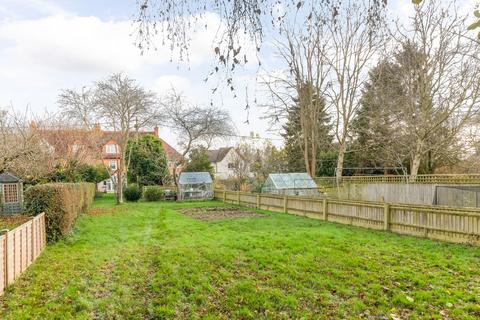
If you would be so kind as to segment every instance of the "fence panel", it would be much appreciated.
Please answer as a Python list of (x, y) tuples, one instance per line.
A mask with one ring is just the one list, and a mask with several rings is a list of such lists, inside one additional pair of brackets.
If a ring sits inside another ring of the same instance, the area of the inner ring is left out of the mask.
[(314, 218), (380, 230), (387, 230), (398, 233), (458, 243), (467, 243), (480, 245), (480, 209), (455, 208), (438, 206), (420, 205), (392, 204), (381, 202), (349, 201), (334, 199), (324, 199), (249, 193), (225, 191), (215, 191), (216, 199), (232, 203), (278, 212), (282, 212)]
[(21, 225), (16, 228), (5, 233), (0, 236), (0, 296), (4, 291), (6, 286), (14, 282), (34, 261), (38, 257), (45, 247), (46, 243), (45, 224), (45, 214), (41, 213), (29, 221)]

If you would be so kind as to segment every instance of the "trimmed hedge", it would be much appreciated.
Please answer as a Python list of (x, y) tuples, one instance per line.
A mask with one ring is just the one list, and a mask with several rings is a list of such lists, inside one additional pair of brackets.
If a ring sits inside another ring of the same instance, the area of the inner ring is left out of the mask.
[(92, 183), (50, 183), (48, 184), (38, 185), (30, 187), (25, 191), (25, 206), (28, 213), (34, 215), (45, 212), (47, 241), (54, 242), (66, 236), (70, 231), (77, 217), (82, 213), (86, 212), (93, 201), (95, 194), (95, 185)]
[(138, 184), (131, 184), (127, 186), (123, 191), (124, 196), (127, 201), (135, 202), (141, 199), (142, 195), (142, 191), (139, 186)]
[(156, 186), (149, 186), (144, 188), (143, 194), (144, 200), (148, 202), (154, 201), (158, 201), (163, 200), (163, 196), (164, 192), (162, 187)]

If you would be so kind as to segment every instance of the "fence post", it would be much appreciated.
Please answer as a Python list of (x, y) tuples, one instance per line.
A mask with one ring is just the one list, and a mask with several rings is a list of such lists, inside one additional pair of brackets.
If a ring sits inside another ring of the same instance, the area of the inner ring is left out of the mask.
[(390, 204), (386, 203), (384, 205), (384, 230), (389, 230), (390, 220)]
[(260, 194), (257, 194), (256, 197), (256, 208), (259, 209), (260, 209)]
[(328, 201), (325, 197), (323, 200), (323, 220), (328, 221)]
[(240, 204), (240, 191), (237, 191), (237, 202), (239, 206)]
[(284, 213), (288, 213), (288, 196), (284, 196), (283, 201), (283, 211)]
[(5, 239), (4, 258), (4, 263), (5, 267), (4, 278), (5, 276), (4, 283), (4, 288), (6, 288), (8, 284), (8, 276), (9, 278), (8, 265), (9, 254), (8, 249), (8, 236), (9, 232), (8, 231), (3, 235), (5, 235)]
[(224, 190), (223, 193), (223, 202), (226, 202), (226, 190)]

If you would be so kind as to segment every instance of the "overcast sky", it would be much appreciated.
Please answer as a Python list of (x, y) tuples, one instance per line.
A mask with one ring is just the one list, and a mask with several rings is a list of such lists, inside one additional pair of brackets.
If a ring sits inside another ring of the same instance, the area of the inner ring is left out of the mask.
[[(261, 119), (262, 112), (253, 101), (258, 92), (256, 81), (256, 68), (247, 69), (237, 74), (237, 82), (242, 84), (238, 98), (234, 100), (228, 90), (212, 95), (211, 90), (216, 84), (215, 80), (206, 83), (202, 81), (212, 68), (213, 48), (212, 41), (218, 29), (212, 27), (206, 30), (201, 28), (192, 38), (189, 63), (179, 63), (177, 58), (173, 56), (174, 62), (170, 62), (172, 55), (169, 49), (159, 46), (157, 51), (150, 51), (142, 56), (137, 48), (133, 46), (134, 39), (131, 35), (133, 31), (131, 20), (136, 11), (135, 0), (76, 1), (68, 0), (0, 0), (0, 108), (12, 105), (17, 109), (23, 109), (28, 105), (39, 115), (46, 109), (53, 112), (57, 109), (56, 100), (61, 88), (78, 88), (104, 78), (115, 72), (122, 72), (139, 81), (143, 86), (156, 92), (161, 95), (168, 91), (172, 86), (183, 92), (188, 99), (195, 103), (207, 104), (211, 102), (230, 111), (240, 135), (247, 135), (251, 132), (259, 133), (261, 137), (279, 138), (278, 134), (267, 132), (269, 126), (266, 120)], [(414, 9), (410, 0), (389, 1), (390, 11), (404, 18)], [(175, 146), (175, 135), (167, 128), (161, 128), (161, 136)], [(218, 16), (212, 13), (206, 16), (209, 26), (221, 25)], [(267, 46), (263, 57), (271, 66), (275, 66), (275, 62)], [(248, 89), (248, 103), (251, 108), (249, 116), (244, 109), (246, 104), (245, 85)], [(219, 143), (225, 145), (235, 143), (235, 141), (227, 141)], [(280, 140), (274, 140), (278, 145)]]

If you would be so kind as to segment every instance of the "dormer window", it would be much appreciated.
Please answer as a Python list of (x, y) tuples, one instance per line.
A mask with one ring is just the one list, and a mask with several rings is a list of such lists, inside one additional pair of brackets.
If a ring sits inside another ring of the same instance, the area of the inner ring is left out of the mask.
[(107, 144), (106, 147), (106, 153), (109, 154), (116, 154), (118, 153), (118, 149), (116, 144)]

